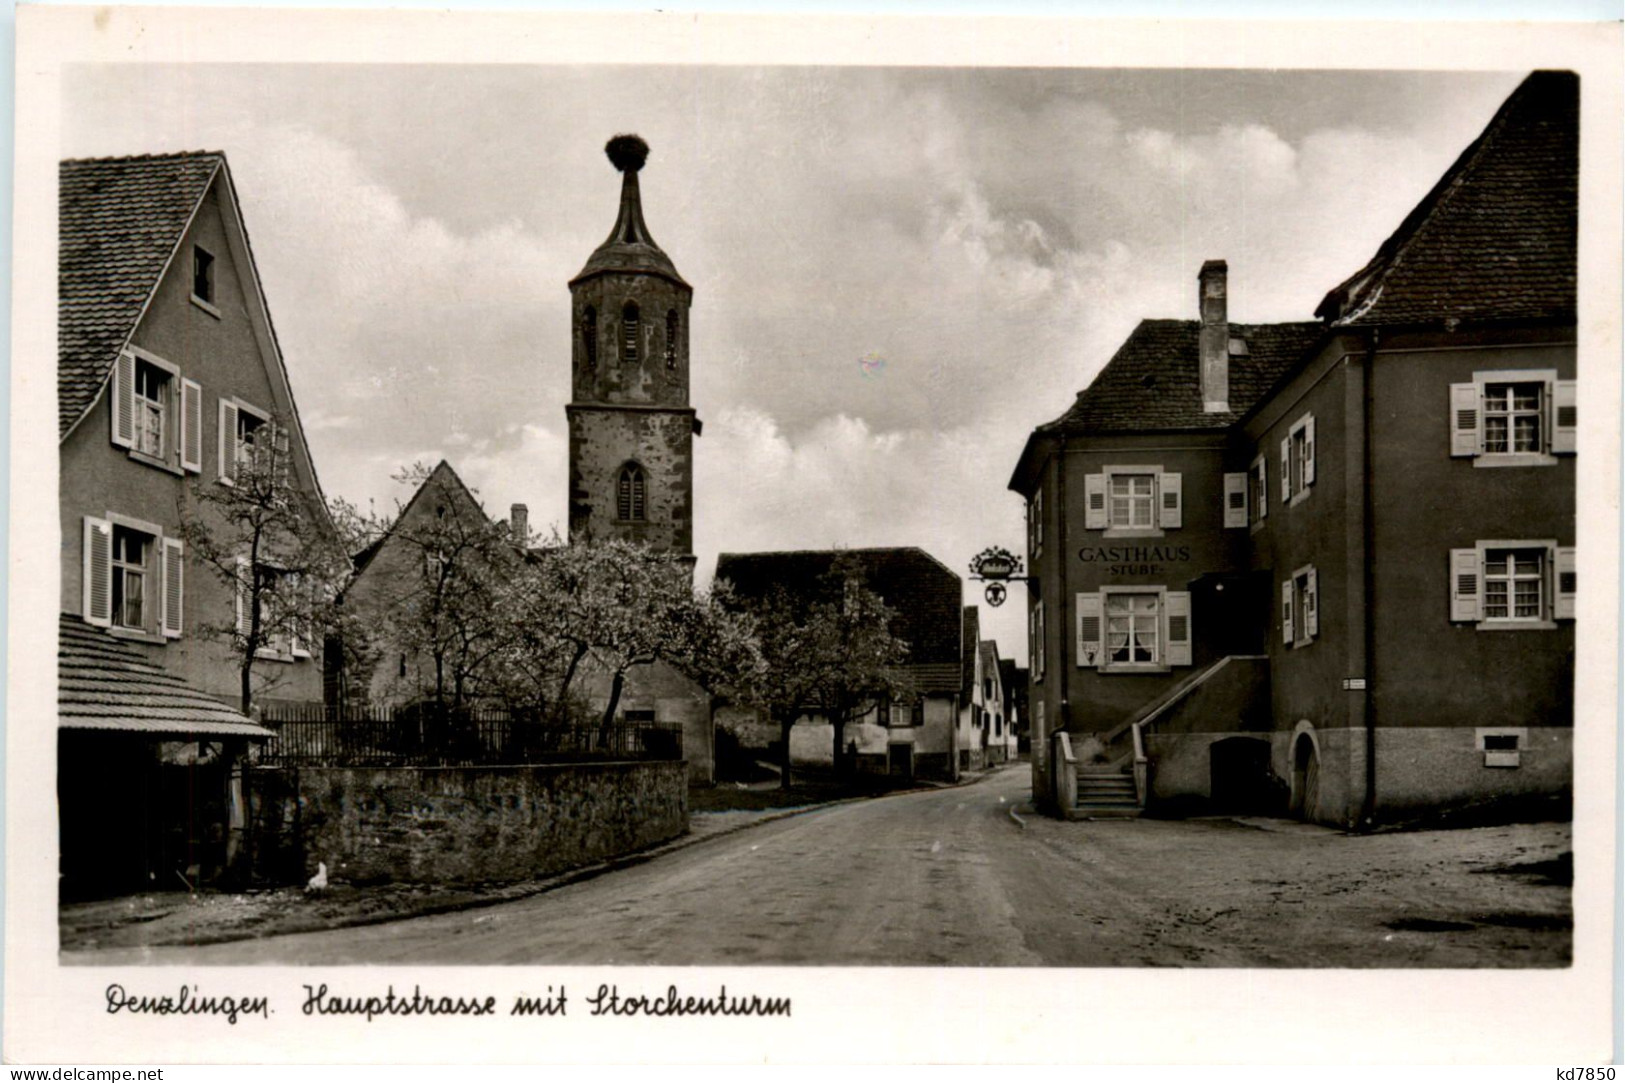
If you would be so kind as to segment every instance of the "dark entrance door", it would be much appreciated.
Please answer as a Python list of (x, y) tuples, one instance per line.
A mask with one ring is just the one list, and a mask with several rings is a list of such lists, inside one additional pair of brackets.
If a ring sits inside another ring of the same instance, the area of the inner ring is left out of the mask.
[(1273, 612), (1268, 594), (1269, 584), (1263, 577), (1249, 572), (1235, 575), (1204, 576), (1191, 584), (1194, 626), (1219, 655), (1260, 655), (1265, 653), (1264, 629), (1268, 628)]
[(1279, 806), (1272, 807), (1275, 791), (1270, 772), (1270, 746), (1267, 740), (1250, 737), (1233, 737), (1218, 741), (1210, 746), (1210, 788), (1211, 802), (1215, 811), (1251, 815), (1267, 815), (1279, 812)]
[(913, 746), (908, 743), (889, 743), (888, 748), (888, 774), (909, 779), (913, 778)]
[(1318, 776), (1319, 772), (1318, 757), (1312, 741), (1306, 733), (1298, 737), (1294, 751), (1291, 807), (1292, 815), (1310, 822), (1318, 817)]

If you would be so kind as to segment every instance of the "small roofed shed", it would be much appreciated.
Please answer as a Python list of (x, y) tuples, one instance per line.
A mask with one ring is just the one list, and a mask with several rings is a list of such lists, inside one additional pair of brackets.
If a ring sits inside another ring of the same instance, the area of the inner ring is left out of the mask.
[(91, 626), (74, 614), (59, 615), (59, 729), (114, 730), (184, 740), (231, 738), (265, 739), (275, 733), (154, 664), (102, 629)]

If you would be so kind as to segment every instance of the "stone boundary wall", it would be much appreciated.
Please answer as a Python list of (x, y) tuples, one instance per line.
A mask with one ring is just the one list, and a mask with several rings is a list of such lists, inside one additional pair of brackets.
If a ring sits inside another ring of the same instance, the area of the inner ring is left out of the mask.
[(468, 884), (523, 880), (553, 874), (632, 852), (677, 837), (687, 829), (688, 766), (683, 760), (481, 767), (251, 769), (245, 776), (253, 866), (259, 878), (302, 884), (325, 862), (330, 883), (358, 885), (385, 883)]

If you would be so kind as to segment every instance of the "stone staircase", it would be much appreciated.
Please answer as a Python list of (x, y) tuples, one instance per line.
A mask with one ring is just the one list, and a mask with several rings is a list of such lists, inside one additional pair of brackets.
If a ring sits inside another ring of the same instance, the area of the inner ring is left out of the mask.
[(1101, 766), (1085, 767), (1081, 765), (1076, 770), (1077, 788), (1073, 814), (1078, 818), (1100, 818), (1137, 817), (1142, 815), (1133, 775), (1128, 771)]

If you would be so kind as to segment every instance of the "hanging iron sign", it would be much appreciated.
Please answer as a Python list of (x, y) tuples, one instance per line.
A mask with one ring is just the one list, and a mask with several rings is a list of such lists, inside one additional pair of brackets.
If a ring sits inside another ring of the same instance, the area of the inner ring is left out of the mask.
[(1000, 607), (1007, 597), (1007, 588), (1000, 582), (989, 582), (985, 589), (984, 595), (988, 605), (992, 607)]
[(995, 546), (984, 550), (971, 560), (970, 569), (973, 579), (1001, 581), (1021, 577), (1021, 559), (1006, 549)]

